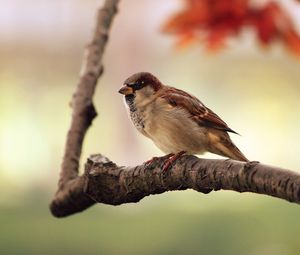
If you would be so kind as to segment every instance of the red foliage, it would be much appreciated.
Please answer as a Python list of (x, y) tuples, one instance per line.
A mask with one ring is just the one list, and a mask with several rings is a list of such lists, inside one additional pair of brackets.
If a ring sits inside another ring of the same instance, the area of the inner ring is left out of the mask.
[(186, 5), (185, 9), (178, 13), (168, 21), (164, 28), (164, 32), (173, 33), (179, 37), (179, 46), (184, 46), (196, 40), (204, 41), (209, 50), (216, 50), (224, 47), (226, 40), (229, 36), (238, 36), (244, 27), (251, 27), (255, 30), (259, 41), (266, 46), (276, 40), (283, 42), (286, 47), (294, 53), (300, 56), (300, 37), (294, 27), (292, 20), (284, 10), (276, 3), (271, 1), (262, 7), (257, 8), (250, 4), (250, 0), (186, 0)]

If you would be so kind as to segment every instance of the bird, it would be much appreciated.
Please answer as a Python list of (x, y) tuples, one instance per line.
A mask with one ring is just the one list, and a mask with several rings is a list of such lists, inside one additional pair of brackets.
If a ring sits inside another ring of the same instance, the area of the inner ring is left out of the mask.
[(167, 155), (167, 159), (163, 167), (165, 171), (183, 154), (201, 154), (208, 152), (220, 155), (235, 160), (248, 162), (249, 161), (232, 141), (228, 133), (239, 134), (233, 130), (215, 113), (207, 107), (197, 98), (189, 93), (171, 86), (164, 85), (159, 79), (149, 72), (140, 72), (132, 75), (124, 81), (123, 85), (118, 92), (125, 96), (125, 104), (131, 120), (138, 131), (146, 137), (151, 139), (158, 148)]

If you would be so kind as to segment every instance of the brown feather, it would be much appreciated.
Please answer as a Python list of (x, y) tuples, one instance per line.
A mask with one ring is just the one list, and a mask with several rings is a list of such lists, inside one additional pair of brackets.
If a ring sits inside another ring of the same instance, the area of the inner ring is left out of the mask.
[(207, 151), (237, 160), (248, 161), (246, 157), (241, 152), (234, 144), (231, 140), (227, 132), (236, 132), (229, 128), (227, 124), (216, 114), (204, 105), (200, 100), (184, 91), (171, 87), (163, 85), (158, 79), (149, 73), (137, 73), (128, 78), (125, 82), (125, 86), (133, 87), (132, 94), (125, 96), (130, 116), (136, 128), (144, 135), (151, 139), (156, 145), (160, 149), (167, 154), (170, 153), (177, 153), (184, 151), (190, 154), (201, 154)]
[(214, 128), (216, 129), (239, 134), (233, 130), (216, 114), (211, 110), (204, 105), (200, 100), (193, 96), (181, 90), (177, 89), (173, 87), (165, 86), (162, 97), (163, 98), (168, 101), (169, 104), (175, 107), (180, 107), (187, 110), (191, 114), (191, 118), (195, 120), (199, 125)]

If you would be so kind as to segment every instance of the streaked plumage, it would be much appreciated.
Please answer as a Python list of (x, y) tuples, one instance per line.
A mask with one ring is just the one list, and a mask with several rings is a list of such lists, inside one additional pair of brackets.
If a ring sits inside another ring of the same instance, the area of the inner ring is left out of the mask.
[(167, 154), (171, 153), (175, 154), (184, 151), (189, 154), (201, 154), (207, 151), (237, 160), (248, 161), (246, 158), (234, 144), (231, 140), (227, 132), (236, 133), (217, 115), (203, 104), (200, 100), (186, 92), (169, 86), (163, 85), (156, 77), (149, 73), (144, 72), (132, 75), (124, 82), (124, 86), (118, 91), (124, 95), (131, 119), (138, 131), (153, 141), (160, 150)]

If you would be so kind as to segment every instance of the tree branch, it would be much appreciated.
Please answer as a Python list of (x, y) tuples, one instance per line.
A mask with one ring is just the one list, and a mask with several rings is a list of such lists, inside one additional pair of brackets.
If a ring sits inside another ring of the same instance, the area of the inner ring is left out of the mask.
[(84, 178), (84, 190), (86, 194), (99, 203), (115, 205), (132, 202), (137, 202), (146, 196), (153, 194), (159, 194), (167, 191), (192, 189), (206, 194), (213, 190), (231, 190), (239, 192), (250, 192), (272, 196), (284, 199), (291, 202), (300, 203), (300, 174), (287, 170), (262, 164), (258, 162), (241, 162), (228, 159), (224, 160), (210, 159), (202, 159), (189, 155), (180, 157), (168, 171), (162, 171), (165, 158), (159, 158), (151, 163), (129, 168), (119, 167), (100, 154), (89, 157), (87, 163)]
[(108, 33), (114, 17), (116, 13), (119, 0), (106, 0), (102, 8), (97, 11), (96, 24), (91, 41), (87, 46), (82, 66), (80, 78), (75, 93), (73, 94), (72, 105), (71, 103), (73, 109), (71, 125), (68, 132), (63, 160), (61, 168), (60, 178), (56, 195), (50, 206), (50, 208), (53, 214), (59, 214), (64, 212), (56, 212), (55, 209), (57, 203), (70, 203), (65, 199), (70, 198), (74, 195), (79, 201), (79, 203), (73, 201), (72, 206), (74, 210), (79, 211), (95, 203), (92, 200), (83, 194), (81, 190), (77, 188), (82, 179), (78, 177), (79, 167), (79, 163), (84, 137), (93, 120), (97, 115), (92, 99), (94, 94), (98, 79), (101, 75), (103, 70), (102, 59), (104, 51), (108, 38)]
[(92, 99), (98, 79), (102, 72), (102, 58), (105, 46), (108, 39), (108, 33), (113, 18), (116, 13), (119, 0), (106, 0), (103, 8), (98, 11), (97, 22), (91, 43), (87, 47), (85, 57), (79, 82), (73, 97), (72, 103), (73, 111), (71, 126), (68, 133), (58, 188), (57, 192), (50, 206), (51, 213), (57, 217), (64, 217), (84, 210), (97, 202), (115, 205), (132, 202), (136, 202), (151, 194), (159, 194), (167, 191), (191, 189), (207, 194), (213, 190), (232, 190), (240, 192), (251, 192), (273, 196), (300, 204), (300, 174), (275, 167), (268, 166), (255, 162), (242, 162), (230, 160), (220, 160), (200, 159), (194, 156), (183, 156), (176, 161), (169, 170), (165, 172), (161, 170), (166, 158), (158, 158), (151, 163), (133, 167), (120, 167), (115, 164), (100, 154), (91, 156), (85, 165), (85, 171), (82, 176), (78, 176), (79, 162), (83, 140), (88, 128), (97, 114), (93, 104)]
[[(120, 167), (100, 154), (90, 156), (86, 163), (84, 176), (79, 177), (73, 182), (72, 190), (65, 196), (72, 199), (63, 199), (60, 204), (57, 204), (55, 216), (63, 217), (77, 212), (72, 203), (76, 203), (77, 207), (82, 209), (87, 208), (85, 201), (78, 200), (77, 195), (82, 196), (79, 191), (83, 190), (86, 196), (99, 203), (114, 205), (119, 205), (124, 203), (137, 202), (148, 195), (155, 194), (160, 194), (167, 191), (192, 189), (206, 194), (212, 191), (222, 190), (231, 190), (239, 192), (250, 192), (268, 195), (284, 199), (296, 203), (300, 203), (300, 174), (287, 170), (276, 167), (264, 165), (258, 162), (242, 162), (226, 159), (228, 160), (201, 159), (194, 156), (183, 156), (176, 161), (171, 168), (166, 172), (162, 170), (165, 158), (159, 158), (155, 160), (150, 164), (145, 164), (134, 167)], [(66, 201), (74, 201), (68, 204)]]

